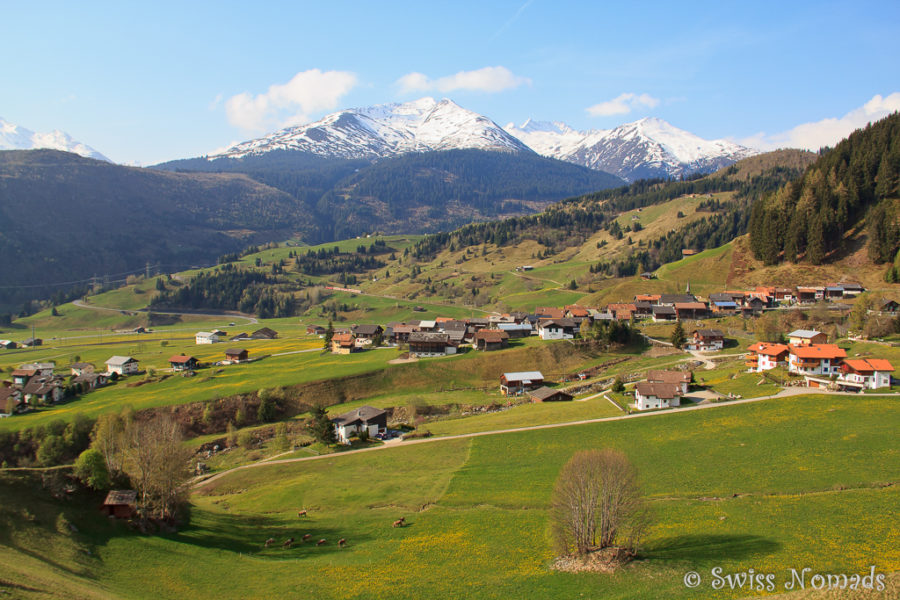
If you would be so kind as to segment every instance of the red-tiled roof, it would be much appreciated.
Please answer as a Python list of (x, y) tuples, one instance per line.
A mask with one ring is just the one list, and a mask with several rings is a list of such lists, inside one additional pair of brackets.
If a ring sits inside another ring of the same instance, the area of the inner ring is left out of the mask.
[(766, 356), (778, 356), (789, 351), (790, 349), (787, 345), (775, 343), (758, 342), (748, 347), (748, 350)]
[(791, 346), (791, 353), (801, 358), (808, 359), (833, 359), (846, 357), (846, 351), (833, 344), (814, 344), (806, 346)]

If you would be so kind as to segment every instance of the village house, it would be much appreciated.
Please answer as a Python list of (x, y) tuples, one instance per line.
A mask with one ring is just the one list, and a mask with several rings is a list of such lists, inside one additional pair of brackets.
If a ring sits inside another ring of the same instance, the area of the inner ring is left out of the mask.
[(359, 339), (375, 340), (377, 338), (381, 338), (384, 334), (384, 330), (380, 325), (364, 324), (362, 325), (353, 325), (351, 328), (351, 332)]
[(788, 360), (788, 368), (790, 372), (802, 375), (825, 376), (836, 375), (840, 373), (840, 363), (846, 356), (846, 351), (833, 344), (814, 344), (798, 346), (791, 345)]
[(350, 444), (351, 438), (364, 431), (371, 437), (387, 432), (387, 412), (370, 406), (363, 406), (332, 419), (337, 440), (343, 444)]
[(407, 341), (410, 355), (418, 357), (434, 357), (455, 354), (458, 347), (451, 344), (449, 334), (445, 332), (419, 331), (410, 334)]
[(575, 320), (564, 318), (555, 319), (541, 320), (538, 326), (538, 334), (542, 340), (574, 339), (577, 327)]
[(537, 403), (563, 401), (572, 401), (574, 396), (562, 390), (557, 390), (544, 386), (530, 392), (529, 395), (533, 403)]
[(245, 362), (249, 360), (249, 354), (248, 350), (239, 348), (231, 348), (225, 350), (225, 360), (232, 363), (236, 363)]
[(326, 332), (326, 328), (320, 325), (308, 325), (306, 328), (306, 333), (309, 335), (324, 335)]
[(64, 391), (62, 382), (59, 378), (52, 376), (37, 376), (32, 378), (23, 386), (22, 392), (25, 402), (29, 404), (34, 404), (36, 400), (44, 404), (51, 404), (60, 401), (64, 395)]
[(220, 338), (218, 334), (211, 332), (204, 332), (202, 331), (195, 334), (195, 343), (199, 345), (200, 344), (211, 344), (219, 342)]
[(892, 315), (896, 314), (900, 308), (900, 304), (893, 300), (885, 300), (880, 304), (879, 309), (880, 312)]
[(21, 388), (17, 386), (12, 386), (8, 387), (0, 385), (0, 412), (7, 417), (28, 408), (22, 397)]
[(487, 351), (498, 350), (508, 347), (508, 342), (509, 336), (505, 331), (499, 330), (485, 329), (479, 331), (475, 334), (473, 344), (477, 350)]
[(18, 344), (14, 341), (10, 340), (0, 340), (0, 348), (5, 349), (16, 349)]
[(702, 302), (679, 302), (674, 305), (676, 313), (678, 319), (682, 320), (693, 319), (705, 319), (708, 315), (708, 306)]
[(346, 332), (348, 333), (337, 333), (332, 336), (331, 345), (332, 353), (341, 354), (349, 354), (360, 350), (356, 343), (356, 338), (352, 333)]
[(849, 296), (853, 297), (857, 296), (865, 291), (865, 289), (860, 283), (856, 282), (841, 282), (835, 285), (842, 287), (844, 297)]
[(741, 312), (742, 316), (747, 317), (757, 315), (762, 312), (766, 305), (766, 304), (762, 299), (757, 296), (746, 296), (741, 306)]
[(674, 321), (677, 320), (677, 314), (674, 306), (666, 305), (654, 305), (652, 308), (652, 318), (654, 322)]
[(840, 286), (830, 285), (825, 287), (825, 299), (831, 300), (842, 299), (844, 295), (844, 289)]
[(109, 517), (124, 519), (130, 518), (136, 513), (136, 508), (137, 492), (133, 490), (114, 490), (109, 492), (101, 507), (101, 512)]
[(758, 342), (748, 347), (748, 353), (745, 358), (745, 364), (749, 372), (760, 372), (772, 369), (780, 366), (783, 367), (787, 365), (787, 360), (789, 352), (789, 347), (783, 344), (763, 342)]
[(647, 302), (651, 304), (658, 304), (661, 297), (659, 294), (636, 294), (633, 299), (634, 303), (643, 302)]
[(678, 303), (692, 303), (696, 301), (696, 298), (690, 294), (661, 294), (659, 299), (658, 304), (673, 307)]
[(533, 329), (529, 322), (525, 321), (520, 323), (500, 323), (497, 327), (504, 332), (511, 338), (518, 338), (529, 337), (532, 333)]
[(422, 332), (432, 332), (437, 331), (437, 320), (420, 320), (416, 326), (417, 331)]
[(138, 360), (128, 356), (114, 356), (106, 361), (107, 373), (115, 373), (119, 375), (127, 375), (137, 373), (139, 369), (139, 362)]
[(631, 303), (612, 303), (606, 306), (607, 312), (612, 313), (617, 320), (631, 320), (637, 310), (636, 305)]
[(88, 391), (91, 391), (108, 383), (108, 377), (103, 373), (98, 373), (91, 371), (93, 372), (84, 372), (78, 375), (72, 375), (70, 382), (73, 385), (79, 385)]
[(724, 348), (724, 334), (721, 330), (715, 329), (699, 329), (693, 331), (690, 338), (685, 346), (687, 350), (708, 352), (720, 350)]
[(44, 376), (53, 376), (56, 365), (55, 362), (34, 362), (20, 365), (20, 369), (34, 370), (37, 375)]
[(845, 382), (860, 385), (862, 389), (878, 389), (891, 387), (891, 373), (895, 370), (891, 363), (884, 359), (846, 359), (841, 362), (839, 379)]
[(544, 377), (542, 373), (538, 371), (530, 371), (528, 372), (512, 372), (502, 374), (500, 380), (500, 391), (506, 396), (520, 395), (526, 392), (542, 387), (544, 383)]
[(195, 357), (182, 354), (170, 357), (169, 361), (168, 361), (173, 371), (191, 371), (197, 368), (199, 362)]
[(548, 307), (539, 307), (535, 309), (535, 314), (542, 318), (553, 319), (560, 319), (565, 318), (565, 312), (562, 308)]
[(690, 371), (652, 370), (651, 370), (647, 372), (647, 381), (650, 383), (659, 383), (672, 384), (678, 386), (680, 393), (685, 395), (688, 391), (688, 388), (691, 382), (692, 374)]
[(815, 287), (805, 286), (801, 287), (799, 286), (796, 288), (797, 292), (797, 301), (800, 303), (813, 303), (825, 299), (825, 288), (821, 286), (813, 286)]
[(587, 318), (590, 316), (588, 309), (577, 305), (567, 305), (565, 308), (565, 316), (569, 318), (580, 318), (578, 319)]
[(388, 326), (389, 332), (386, 330), (386, 336), (391, 343), (398, 344), (407, 342), (409, 336), (415, 329), (412, 325), (401, 323), (396, 323)]
[(30, 337), (21, 342), (22, 347), (34, 347), (43, 345), (43, 340), (40, 338), (34, 338)]
[(279, 333), (267, 327), (264, 327), (255, 331), (250, 334), (249, 339), (258, 340), (266, 340), (277, 339)]
[(712, 301), (710, 306), (712, 314), (715, 316), (728, 316), (736, 314), (739, 305), (733, 301)]
[(813, 330), (808, 330), (798, 329), (788, 334), (789, 345), (798, 346), (806, 346), (816, 344), (825, 344), (827, 341), (827, 334)]
[(24, 386), (32, 378), (38, 375), (39, 371), (34, 368), (27, 368), (19, 367), (11, 372), (14, 385)]
[(635, 387), (635, 406), (638, 410), (659, 409), (680, 406), (681, 397), (683, 393), (679, 385), (674, 383), (652, 382), (638, 382)]
[(73, 375), (78, 376), (82, 375), (86, 373), (92, 373), (96, 370), (92, 363), (80, 362), (75, 362), (70, 365), (71, 373)]

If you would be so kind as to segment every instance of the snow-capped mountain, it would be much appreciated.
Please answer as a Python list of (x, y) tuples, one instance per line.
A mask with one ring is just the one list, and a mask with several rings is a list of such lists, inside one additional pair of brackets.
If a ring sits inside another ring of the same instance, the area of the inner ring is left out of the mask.
[(8, 122), (0, 118), (0, 150), (54, 149), (78, 154), (89, 158), (111, 162), (108, 158), (87, 145), (77, 141), (63, 131), (57, 130), (47, 133), (38, 133)]
[(612, 173), (630, 181), (650, 177), (675, 177), (696, 172), (711, 172), (759, 152), (724, 140), (705, 140), (693, 134), (677, 128), (658, 118), (645, 118), (610, 130), (576, 131), (563, 123), (526, 121), (520, 128), (511, 123), (506, 126), (505, 130), (525, 143), (539, 154)]
[(378, 158), (413, 152), (435, 151), (453, 149), (477, 149), (510, 152), (532, 152), (527, 146), (486, 117), (465, 109), (446, 99), (438, 101), (428, 97), (416, 101), (400, 104), (389, 104), (345, 110), (331, 114), (314, 123), (286, 128), (261, 138), (233, 145), (224, 151), (208, 156), (210, 160), (224, 157), (235, 158), (277, 150), (295, 150), (333, 158)]

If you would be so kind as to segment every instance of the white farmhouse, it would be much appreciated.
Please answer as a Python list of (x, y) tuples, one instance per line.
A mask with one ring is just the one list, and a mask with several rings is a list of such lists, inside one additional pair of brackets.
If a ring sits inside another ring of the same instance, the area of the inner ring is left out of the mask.
[(216, 343), (220, 341), (220, 337), (217, 332), (198, 332), (195, 336), (195, 344), (211, 344)]

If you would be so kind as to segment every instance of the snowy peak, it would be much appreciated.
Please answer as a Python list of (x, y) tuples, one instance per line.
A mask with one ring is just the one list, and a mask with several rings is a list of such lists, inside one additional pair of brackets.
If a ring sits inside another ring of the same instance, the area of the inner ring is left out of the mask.
[(432, 98), (423, 98), (412, 102), (388, 104), (346, 110), (331, 114), (313, 123), (284, 129), (258, 139), (238, 144), (221, 153), (209, 156), (210, 160), (224, 157), (235, 158), (277, 150), (292, 150), (306, 152), (326, 157), (345, 158), (381, 158), (405, 153), (459, 149), (477, 149), (510, 152), (531, 152), (531, 149), (486, 117), (464, 109), (448, 99), (437, 101)]
[(506, 131), (522, 140), (540, 154), (612, 173), (630, 181), (647, 177), (675, 177), (696, 172), (710, 172), (758, 152), (724, 140), (709, 141), (673, 126), (660, 118), (648, 117), (607, 130), (576, 131), (563, 124), (528, 121), (520, 127), (508, 124)]
[(85, 157), (110, 162), (110, 160), (89, 146), (75, 140), (64, 132), (57, 130), (47, 133), (34, 132), (6, 121), (0, 118), (0, 150), (14, 150), (51, 149), (75, 153)]

